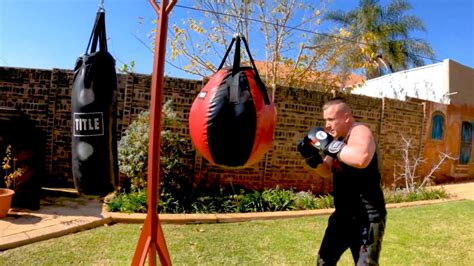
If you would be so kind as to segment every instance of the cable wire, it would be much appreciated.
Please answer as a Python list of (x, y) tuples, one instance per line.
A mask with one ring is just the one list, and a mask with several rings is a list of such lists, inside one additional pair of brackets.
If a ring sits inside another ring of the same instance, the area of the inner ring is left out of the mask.
[[(357, 44), (369, 46), (373, 44), (363, 42), (334, 35), (326, 33), (320, 33), (313, 31), (296, 27), (291, 26), (283, 25), (276, 23), (259, 20), (260, 19), (249, 18), (245, 16), (238, 16), (231, 14), (227, 14), (220, 12), (193, 7), (181, 5), (176, 4), (175, 6), (180, 8), (187, 9), (200, 12), (207, 12), (212, 13), (217, 15), (228, 16), (233, 17), (240, 20), (244, 20), (256, 22), (261, 23), (265, 23), (269, 24), (273, 26), (282, 27), (289, 29), (312, 34), (340, 40)], [(411, 55), (425, 59), (435, 61), (442, 62), (442, 60), (436, 58), (432, 58), (416, 54), (410, 53)]]

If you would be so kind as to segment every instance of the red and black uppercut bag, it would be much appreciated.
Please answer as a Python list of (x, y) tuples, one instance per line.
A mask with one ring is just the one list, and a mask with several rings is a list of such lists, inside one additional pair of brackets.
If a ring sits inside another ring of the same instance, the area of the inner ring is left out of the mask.
[[(264, 84), (260, 78), (251, 55), (245, 38), (237, 35), (233, 38), (217, 71), (202, 89), (194, 101), (189, 116), (189, 122), (191, 138), (196, 148), (210, 163), (224, 167), (239, 168), (247, 167), (259, 161), (270, 148), (276, 121), (276, 108), (269, 97)], [(243, 41), (253, 67), (240, 65), (240, 40)], [(222, 68), (235, 42), (235, 48), (233, 66)]]
[[(116, 123), (114, 112), (116, 108), (117, 79), (115, 68), (115, 60), (107, 50), (105, 23), (105, 14), (102, 8), (98, 10), (95, 23), (85, 54), (77, 59), (74, 74), (72, 98), (72, 169), (75, 186), (79, 193), (102, 196), (115, 190), (115, 186), (118, 178)], [(95, 51), (99, 40), (100, 50)]]

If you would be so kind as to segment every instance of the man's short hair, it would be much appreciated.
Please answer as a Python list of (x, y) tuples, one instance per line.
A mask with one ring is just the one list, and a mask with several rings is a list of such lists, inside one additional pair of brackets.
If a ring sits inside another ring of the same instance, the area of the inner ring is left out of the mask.
[(324, 112), (330, 106), (337, 104), (342, 104), (342, 110), (347, 113), (352, 114), (352, 110), (351, 108), (344, 99), (345, 98), (340, 97), (336, 97), (331, 99), (324, 104), (322, 108)]

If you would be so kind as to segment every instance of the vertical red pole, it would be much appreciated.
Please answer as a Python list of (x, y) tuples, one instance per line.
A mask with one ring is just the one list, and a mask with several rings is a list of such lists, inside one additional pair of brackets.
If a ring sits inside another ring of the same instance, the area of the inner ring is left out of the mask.
[(177, 0), (173, 0), (169, 3), (165, 0), (161, 1), (161, 8), (156, 4), (154, 0), (149, 1), (159, 16), (158, 20), (155, 41), (151, 94), (150, 111), (150, 130), (148, 155), (147, 201), (148, 205), (147, 214), (131, 265), (144, 265), (148, 254), (148, 259), (149, 265), (156, 265), (156, 252), (158, 252), (160, 259), (161, 265), (171, 265), (171, 260), (169, 255), (157, 212), (159, 196), (158, 196), (160, 181), (160, 140), (161, 124), (162, 102), (164, 75), (164, 67), (166, 48), (168, 21), (168, 15), (175, 4)]

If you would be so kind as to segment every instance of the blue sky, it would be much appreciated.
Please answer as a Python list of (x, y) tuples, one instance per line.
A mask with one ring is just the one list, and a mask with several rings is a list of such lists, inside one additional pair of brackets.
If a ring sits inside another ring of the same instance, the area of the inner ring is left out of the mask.
[[(0, 0), (0, 66), (20, 67), (49, 69), (53, 68), (72, 69), (77, 57), (85, 52), (98, 6), (99, 0)], [(438, 60), (451, 59), (474, 69), (474, 0), (409, 0), (413, 7), (410, 14), (414, 14), (424, 22), (427, 29), (427, 33), (416, 33), (415, 36), (425, 40), (432, 46)], [(153, 55), (135, 36), (146, 40), (146, 34), (156, 27), (150, 22), (157, 17), (148, 0), (104, 0), (109, 50), (117, 61), (117, 66), (135, 60), (137, 72), (148, 74), (152, 72)], [(201, 17), (201, 13), (176, 6), (170, 18), (170, 25), (186, 16)], [(333, 0), (328, 8), (347, 10), (357, 6), (358, 0)], [(164, 74), (171, 76), (193, 78), (167, 65)], [(178, 1), (178, 5), (193, 6), (193, 1)], [(249, 43), (251, 50), (256, 44)], [(143, 24), (138, 23), (142, 17)], [(387, 0), (381, 0), (383, 5)]]

